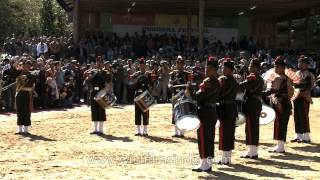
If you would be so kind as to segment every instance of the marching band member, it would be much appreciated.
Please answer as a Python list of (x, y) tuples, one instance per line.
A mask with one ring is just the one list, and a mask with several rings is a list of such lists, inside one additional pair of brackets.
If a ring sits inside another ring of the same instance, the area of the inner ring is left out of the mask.
[(220, 138), (219, 143), (219, 150), (223, 150), (223, 154), (221, 158), (218, 162), (218, 164), (231, 164), (231, 153), (234, 148), (235, 134), (235, 125), (236, 119), (238, 115), (237, 109), (237, 105), (235, 100), (238, 89), (238, 85), (237, 81), (233, 77), (234, 66), (234, 62), (229, 60), (225, 60), (223, 64), (223, 76), (219, 77), (219, 82), (221, 87), (219, 104), (218, 111), (220, 121), (219, 138)]
[[(180, 91), (184, 90), (184, 87), (175, 87), (173, 86), (178, 85), (187, 84), (190, 79), (190, 73), (184, 70), (184, 61), (182, 57), (180, 56), (178, 56), (176, 62), (176, 70), (173, 70), (170, 74), (169, 87), (172, 92), (172, 97), (173, 97), (179, 93)], [(175, 133), (172, 137), (178, 137), (183, 138), (184, 136), (184, 132), (181, 131), (176, 127), (174, 119), (174, 117), (172, 114), (172, 123), (174, 127)], [(173, 107), (174, 105), (174, 101), (172, 105)]]
[[(149, 72), (146, 71), (146, 63), (144, 59), (145, 58), (140, 58), (139, 61), (139, 71), (138, 71), (131, 75), (131, 78), (134, 79), (135, 92), (134, 97), (136, 97), (143, 93), (145, 91), (149, 89), (150, 81), (150, 76)], [(145, 112), (142, 111), (139, 107), (135, 101), (135, 123), (137, 130), (135, 136), (148, 136), (149, 114), (149, 110)], [(141, 117), (143, 120), (143, 122), (141, 122)]]
[(285, 151), (284, 145), (286, 140), (287, 130), (288, 123), (292, 108), (290, 100), (293, 94), (293, 89), (291, 80), (286, 76), (285, 72), (286, 64), (281, 58), (277, 58), (275, 62), (275, 72), (277, 75), (271, 83), (271, 89), (266, 91), (264, 95), (271, 95), (271, 103), (275, 110), (276, 114), (276, 118), (274, 124), (274, 140), (277, 140), (277, 145), (272, 149), (268, 152), (284, 153)]
[(246, 145), (248, 146), (248, 150), (241, 158), (247, 158), (254, 159), (258, 158), (259, 133), (259, 119), (262, 108), (261, 98), (263, 87), (264, 89), (264, 83), (263, 79), (259, 76), (260, 63), (258, 59), (252, 59), (249, 65), (249, 74), (246, 80), (240, 83), (240, 89), (244, 91), (245, 95), (244, 112), (246, 116), (246, 124), (245, 128), (246, 138)]
[[(212, 159), (214, 156), (214, 147), (215, 125), (217, 120), (216, 105), (219, 95), (220, 91), (220, 87), (219, 82), (217, 78), (217, 70), (219, 66), (216, 58), (212, 57), (209, 57), (206, 64), (205, 71), (205, 77), (206, 77), (200, 85), (198, 91), (191, 97), (196, 100), (198, 105), (198, 113), (200, 120), (200, 127), (197, 131), (198, 146), (200, 158), (200, 164), (196, 167), (192, 169), (192, 171), (203, 172), (203, 171), (208, 172), (212, 171)], [(186, 96), (190, 96), (192, 91), (188, 87), (185, 92)]]
[(296, 73), (300, 78), (301, 83), (296, 85), (297, 88), (301, 88), (300, 93), (296, 99), (294, 101), (294, 117), (295, 127), (296, 137), (293, 141), (292, 139), (291, 142), (302, 142), (309, 143), (311, 142), (309, 132), (310, 134), (309, 113), (310, 103), (312, 102), (311, 95), (311, 90), (313, 85), (315, 81), (315, 77), (308, 69), (309, 63), (309, 59), (306, 57), (302, 55), (299, 59), (298, 68), (300, 69)]
[(92, 69), (86, 72), (85, 73), (86, 79), (86, 83), (88, 83), (92, 89), (91, 88), (90, 95), (91, 115), (91, 120), (93, 121), (94, 125), (94, 130), (89, 134), (95, 134), (102, 135), (103, 133), (103, 127), (104, 123), (106, 120), (106, 110), (99, 105), (94, 98), (98, 93), (101, 90), (105, 88), (108, 92), (112, 92), (112, 78), (110, 72), (104, 71), (103, 68), (103, 62), (99, 60), (98, 62), (97, 60), (97, 69)]
[(16, 100), (17, 118), (18, 132), (15, 134), (29, 134), (28, 128), (31, 126), (31, 113), (33, 106), (32, 95), (35, 82), (35, 77), (30, 73), (31, 61), (23, 61), (18, 64), (22, 66), (21, 74), (17, 77), (16, 82), (17, 87), (16, 90)]

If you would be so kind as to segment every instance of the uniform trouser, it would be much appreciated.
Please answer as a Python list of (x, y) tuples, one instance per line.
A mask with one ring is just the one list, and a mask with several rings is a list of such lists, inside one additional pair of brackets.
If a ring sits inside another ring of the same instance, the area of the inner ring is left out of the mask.
[(17, 94), (16, 99), (17, 117), (17, 125), (19, 125), (30, 126), (31, 124), (31, 106), (30, 108), (31, 102), (31, 92), (25, 91), (19, 91)]
[(309, 114), (310, 102), (309, 102), (302, 98), (299, 98), (294, 101), (294, 116), (295, 128), (295, 132), (298, 134), (309, 133), (310, 131), (309, 118)]
[[(135, 104), (135, 125), (149, 125), (149, 110), (145, 112), (142, 111), (136, 103)], [(141, 117), (143, 120), (142, 124), (141, 122)]]
[(289, 106), (291, 107), (291, 104), (288, 104), (280, 110), (277, 108), (275, 108), (276, 116), (276, 118), (274, 124), (274, 140), (277, 140), (286, 141), (287, 129), (289, 119), (291, 112), (291, 108), (289, 108)]
[(208, 108), (204, 110), (203, 111), (203, 112), (200, 111), (199, 116), (201, 123), (200, 122), (200, 127), (197, 131), (198, 143), (198, 147), (200, 158), (202, 159), (211, 157), (212, 159), (214, 156), (214, 142), (215, 130), (215, 126), (217, 119), (216, 111), (215, 108)]
[(253, 145), (258, 146), (259, 144), (259, 126), (260, 128), (259, 121), (260, 115), (262, 107), (260, 100), (250, 99), (249, 99), (245, 102), (246, 112), (245, 110), (246, 120), (245, 130), (246, 136), (246, 145)]
[(220, 117), (220, 121), (219, 138), (219, 150), (225, 151), (229, 151), (234, 149), (235, 133), (235, 126), (236, 118), (231, 118), (225, 119), (222, 117)]
[(94, 91), (90, 94), (91, 98), (91, 117), (92, 121), (106, 121), (106, 110), (99, 105), (94, 99), (95, 95), (100, 91)]

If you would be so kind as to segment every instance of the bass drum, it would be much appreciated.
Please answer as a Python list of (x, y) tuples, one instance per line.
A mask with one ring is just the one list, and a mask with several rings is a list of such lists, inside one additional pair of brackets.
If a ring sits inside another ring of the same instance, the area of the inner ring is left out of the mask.
[(273, 108), (267, 105), (262, 105), (262, 110), (260, 114), (259, 123), (261, 125), (265, 125), (269, 124), (275, 120), (276, 116), (276, 114)]
[(197, 115), (197, 105), (193, 101), (186, 99), (184, 100), (180, 100), (175, 104), (173, 114), (174, 112), (174, 120), (176, 125), (179, 130), (184, 131), (190, 131), (198, 129), (200, 126), (200, 120)]

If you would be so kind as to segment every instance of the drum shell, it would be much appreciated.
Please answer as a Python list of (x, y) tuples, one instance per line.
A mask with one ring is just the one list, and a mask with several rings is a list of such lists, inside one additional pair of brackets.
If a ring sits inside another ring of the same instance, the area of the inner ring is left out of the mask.
[(149, 92), (150, 91), (144, 91), (144, 92), (139, 94), (134, 100), (134, 101), (140, 109), (144, 112), (148, 111), (151, 106), (155, 104), (155, 100), (151, 95)]
[(182, 128), (178, 126), (178, 123), (186, 118), (192, 118), (194, 122), (189, 122), (196, 125), (187, 130), (190, 130), (188, 131), (198, 129), (200, 126), (200, 121), (198, 117), (197, 109), (197, 105), (193, 102), (189, 100), (180, 100), (175, 104), (173, 112), (174, 114), (174, 119), (175, 123), (180, 130), (186, 130), (184, 129), (180, 129)]
[(98, 91), (95, 96), (94, 99), (101, 107), (101, 108), (105, 109), (111, 106), (115, 103), (117, 99), (114, 95), (107, 93), (106, 89), (101, 89), (103, 90)]

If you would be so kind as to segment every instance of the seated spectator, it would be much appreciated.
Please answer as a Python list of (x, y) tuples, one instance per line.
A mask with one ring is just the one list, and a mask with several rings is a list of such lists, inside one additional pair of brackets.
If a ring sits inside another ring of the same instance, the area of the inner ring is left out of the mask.
[(57, 101), (59, 98), (59, 94), (57, 85), (55, 81), (55, 80), (50, 77), (48, 77), (46, 81), (46, 92), (47, 106), (50, 108), (54, 108), (56, 107), (58, 102)]
[(72, 88), (71, 88), (69, 83), (65, 83), (59, 92), (59, 106), (64, 108), (71, 107), (73, 106), (72, 97)]

